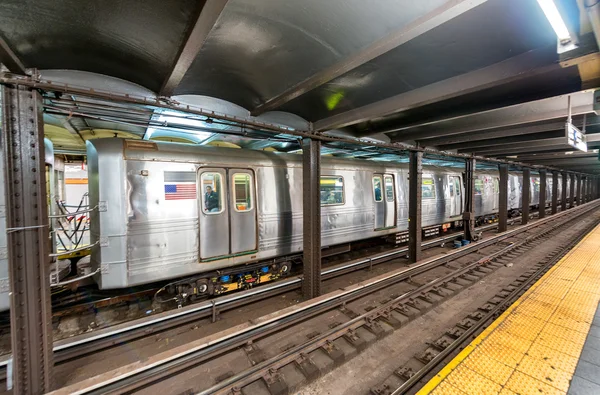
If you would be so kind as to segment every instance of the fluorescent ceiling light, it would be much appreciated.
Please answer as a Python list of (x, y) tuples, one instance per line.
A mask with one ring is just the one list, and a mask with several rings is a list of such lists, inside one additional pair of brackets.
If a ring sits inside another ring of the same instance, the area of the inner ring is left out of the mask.
[(570, 34), (563, 19), (562, 18), (553, 0), (537, 0), (545, 15), (549, 21), (560, 41), (570, 39)]

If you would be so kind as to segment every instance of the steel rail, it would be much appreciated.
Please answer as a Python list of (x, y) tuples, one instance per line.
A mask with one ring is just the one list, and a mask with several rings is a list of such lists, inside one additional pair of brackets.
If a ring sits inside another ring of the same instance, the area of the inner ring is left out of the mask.
[[(245, 371), (229, 378), (199, 393), (199, 395), (223, 395), (232, 393), (232, 388), (239, 389), (263, 377), (266, 371), (278, 369), (293, 361), (298, 359), (299, 354), (308, 354), (336, 338), (342, 333), (346, 333), (370, 322), (379, 317), (388, 313), (397, 305), (417, 297), (459, 276), (469, 272), (481, 265), (531, 242), (561, 227), (564, 223), (559, 223), (517, 243), (513, 243), (476, 261), (439, 278), (435, 279), (388, 302), (384, 305), (363, 314), (347, 322), (337, 326), (333, 329), (289, 350), (284, 352), (278, 356), (251, 367)], [(583, 213), (579, 213), (578, 217), (588, 212), (584, 211)], [(571, 218), (564, 222), (569, 222), (574, 219)]]
[[(215, 307), (220, 312), (229, 310), (254, 302), (299, 288), (302, 280), (301, 275), (282, 280), (249, 290), (239, 292), (192, 305), (173, 311), (169, 311), (149, 317), (145, 317), (79, 336), (54, 342), (55, 362), (59, 363), (70, 359), (142, 337), (178, 326), (194, 320), (210, 317)], [(324, 269), (322, 273), (324, 281), (350, 272), (386, 262), (407, 252), (409, 248), (404, 247), (341, 264)], [(422, 243), (422, 247), (429, 248), (459, 237), (463, 232), (453, 234), (430, 240)], [(0, 368), (6, 367), (12, 355), (8, 354), (0, 357)], [(497, 223), (476, 228), (480, 232), (496, 228)], [(516, 216), (515, 221), (520, 220)]]
[(196, 365), (209, 358), (244, 344), (250, 339), (261, 337), (307, 319), (365, 295), (372, 293), (413, 276), (441, 265), (461, 256), (475, 252), (484, 247), (496, 244), (506, 239), (541, 226), (553, 221), (558, 221), (570, 214), (566, 222), (573, 220), (573, 215), (580, 216), (597, 207), (599, 202), (594, 202), (535, 222), (498, 235), (484, 241), (472, 244), (454, 252), (433, 258), (409, 268), (401, 269), (343, 289), (280, 311), (228, 330), (226, 335), (220, 338), (210, 337), (207, 343), (203, 340), (166, 352), (167, 356), (159, 355), (142, 362), (87, 380), (64, 389), (78, 393), (97, 393), (129, 391), (167, 376), (175, 374), (185, 368)]
[(485, 328), (492, 321), (514, 301), (547, 271), (561, 259), (572, 248), (584, 238), (586, 234), (598, 225), (598, 222), (594, 222), (588, 226), (574, 239), (561, 249), (559, 253), (543, 266), (540, 268), (506, 297), (504, 302), (498, 304), (472, 326), (437, 355), (433, 359), (397, 388), (393, 391), (391, 395), (398, 395), (403, 394), (410, 390), (430, 372), (437, 366), (441, 364), (445, 359), (460, 348), (466, 342), (472, 340), (474, 335), (481, 329)]

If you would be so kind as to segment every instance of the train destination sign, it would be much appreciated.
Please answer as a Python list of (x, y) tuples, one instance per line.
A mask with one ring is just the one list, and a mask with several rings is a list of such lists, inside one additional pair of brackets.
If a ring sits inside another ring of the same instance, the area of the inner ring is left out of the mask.
[(584, 152), (587, 152), (587, 147), (586, 136), (576, 127), (572, 123), (568, 122), (566, 124), (566, 129), (567, 143), (571, 146)]

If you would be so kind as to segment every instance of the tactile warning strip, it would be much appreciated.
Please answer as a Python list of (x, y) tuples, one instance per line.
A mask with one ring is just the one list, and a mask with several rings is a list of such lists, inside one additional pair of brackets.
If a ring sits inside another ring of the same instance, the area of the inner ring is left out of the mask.
[(420, 390), (418, 394), (536, 394), (566, 394), (600, 300), (600, 225), (591, 232), (455, 358)]

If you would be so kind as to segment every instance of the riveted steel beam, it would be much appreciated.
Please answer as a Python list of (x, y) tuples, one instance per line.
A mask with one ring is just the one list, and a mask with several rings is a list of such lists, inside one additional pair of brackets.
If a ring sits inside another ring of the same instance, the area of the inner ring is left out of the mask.
[(475, 179), (476, 159), (467, 159), (465, 162), (465, 178), (466, 176), (465, 185), (465, 209), (463, 215), (463, 219), (465, 238), (470, 241), (474, 240), (475, 215), (474, 210), (474, 204), (475, 192), (474, 185)]
[(545, 213), (547, 194), (546, 196), (547, 182), (547, 171), (544, 169), (540, 169), (539, 172), (540, 181), (539, 200), (539, 217), (540, 219), (545, 217), (546, 211)]
[(3, 139), (2, 151), (6, 178), (5, 186), (10, 295), (11, 340), (13, 359), (13, 375), (14, 381), (13, 394), (42, 394), (50, 391), (53, 365), (52, 342), (52, 327), (49, 278), (49, 232), (44, 153), (42, 107), (41, 95), (37, 90), (6, 85), (1, 87)]
[(189, 29), (189, 33), (180, 49), (167, 78), (164, 82), (162, 88), (160, 89), (159, 96), (171, 96), (179, 85), (195, 59), (198, 55), (211, 30), (212, 30), (228, 1), (226, 0), (207, 0), (200, 2), (204, 4), (193, 24)]
[(551, 211), (552, 215), (557, 213), (558, 203), (558, 172), (553, 170), (552, 175), (552, 196)]
[(421, 215), (422, 209), (422, 160), (423, 156), (422, 152), (410, 152), (409, 155), (409, 259), (412, 264), (419, 261), (421, 257), (421, 250), (422, 230), (421, 223), (422, 219)]
[(504, 164), (498, 164), (499, 172), (499, 213), (498, 232), (503, 232), (507, 230), (508, 208), (508, 165)]
[(570, 181), (569, 188), (569, 208), (573, 208), (574, 207), (575, 193), (575, 176), (572, 174), (570, 174), (569, 177)]
[(302, 291), (304, 299), (310, 299), (319, 296), (321, 292), (321, 206), (320, 197), (321, 145), (320, 141), (308, 138), (302, 139), (303, 159), (303, 268), (304, 274), (302, 286)]
[(522, 215), (521, 224), (524, 225), (528, 223), (529, 219), (530, 197), (531, 175), (529, 168), (523, 168), (522, 173), (523, 177), (522, 186)]

